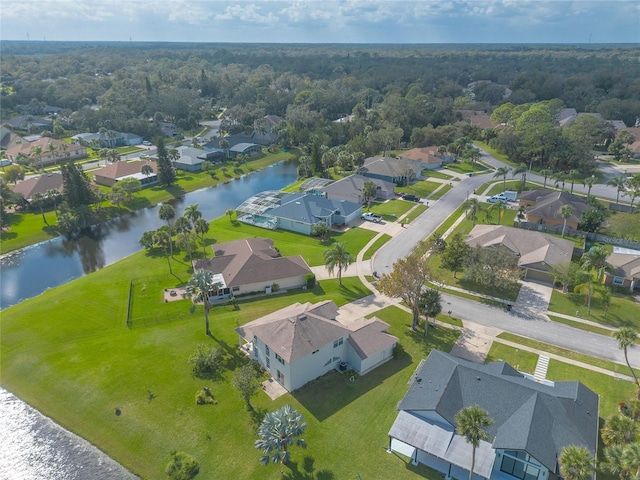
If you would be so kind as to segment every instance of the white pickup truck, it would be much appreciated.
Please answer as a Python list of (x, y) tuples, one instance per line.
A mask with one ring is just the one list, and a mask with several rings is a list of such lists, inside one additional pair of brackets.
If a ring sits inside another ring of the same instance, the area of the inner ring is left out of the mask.
[(361, 219), (374, 222), (376, 223), (380, 223), (382, 219), (382, 217), (371, 212), (366, 212), (361, 215)]

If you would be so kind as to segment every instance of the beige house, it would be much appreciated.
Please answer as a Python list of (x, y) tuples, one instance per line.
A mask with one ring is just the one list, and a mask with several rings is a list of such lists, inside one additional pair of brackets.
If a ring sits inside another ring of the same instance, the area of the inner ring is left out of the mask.
[(583, 198), (566, 192), (543, 190), (534, 190), (522, 192), (519, 199), (519, 206), (526, 206), (525, 213), (525, 218), (527, 222), (552, 226), (563, 226), (564, 220), (558, 212), (565, 205), (569, 205), (573, 206), (575, 213), (567, 219), (567, 227), (572, 229), (577, 230), (583, 212), (590, 208)]
[[(62, 161), (68, 161), (86, 157), (88, 152), (85, 147), (60, 141), (52, 138), (43, 137), (32, 142), (24, 141), (6, 150), (6, 155), (11, 161), (16, 162), (20, 157), (31, 158), (32, 163), (37, 167), (53, 164)], [(36, 147), (40, 147), (41, 152), (35, 159), (31, 155)], [(53, 146), (53, 150), (49, 147)]]
[(293, 391), (320, 376), (334, 369), (344, 370), (352, 369), (361, 374), (365, 374), (393, 357), (393, 349), (399, 340), (386, 332), (389, 325), (376, 318), (358, 320), (348, 327), (336, 321), (338, 306), (332, 301), (325, 301), (315, 304), (307, 303), (303, 304), (297, 303), (255, 320), (235, 329), (240, 338), (240, 346), (252, 358), (256, 360), (288, 391)]
[(286, 257), (282, 257), (279, 252), (275, 249), (273, 240), (265, 238), (251, 238), (214, 245), (214, 258), (193, 260), (194, 271), (205, 269), (214, 273), (214, 281), (221, 285), (219, 295), (220, 299), (251, 293), (271, 293), (276, 287), (283, 290), (303, 287), (306, 282), (305, 276), (313, 273), (301, 255)]
[[(157, 164), (151, 161), (141, 160), (142, 161), (124, 162), (115, 162), (108, 165), (93, 172), (93, 176), (95, 183), (111, 187), (124, 178), (135, 178), (139, 180), (143, 186), (146, 186), (157, 183)], [(154, 173), (146, 175), (141, 172), (143, 165), (149, 165)]]
[(416, 148), (404, 151), (400, 154), (400, 158), (419, 162), (423, 168), (431, 170), (439, 168), (444, 164), (444, 159), (437, 154), (437, 147), (424, 147), (422, 148)]
[(525, 270), (525, 279), (548, 283), (553, 283), (553, 278), (550, 272), (553, 266), (571, 261), (573, 250), (573, 242), (539, 232), (525, 230), (512, 227), (491, 225), (476, 225), (466, 238), (466, 242), (472, 247), (481, 247), (486, 248), (500, 245), (504, 246), (519, 257), (518, 265)]
[(397, 184), (411, 183), (422, 178), (422, 170), (423, 168), (419, 162), (410, 159), (389, 157), (369, 157), (364, 160), (363, 166), (358, 169), (357, 173), (366, 177), (375, 178)]
[(607, 256), (606, 262), (614, 268), (613, 272), (605, 272), (604, 283), (610, 285), (614, 285), (629, 288), (630, 292), (640, 288), (640, 252), (637, 254), (613, 253)]

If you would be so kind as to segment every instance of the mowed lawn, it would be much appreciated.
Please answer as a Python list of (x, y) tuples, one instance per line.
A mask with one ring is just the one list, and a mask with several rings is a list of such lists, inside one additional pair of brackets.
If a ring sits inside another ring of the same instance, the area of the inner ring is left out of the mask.
[[(162, 479), (170, 450), (182, 450), (194, 456), (202, 465), (198, 478), (281, 479), (281, 466), (263, 467), (258, 460), (260, 452), (254, 448), (256, 422), (230, 384), (232, 370), (247, 360), (239, 353), (235, 327), (296, 301), (318, 301), (330, 298), (341, 304), (370, 293), (357, 279), (345, 279), (343, 288), (334, 280), (324, 281), (314, 290), (241, 301), (237, 309), (228, 304), (211, 309), (212, 338), (205, 336), (202, 307), (191, 313), (189, 299), (164, 304), (162, 290), (185, 282), (190, 275), (185, 264), (173, 262), (174, 275), (169, 274), (165, 258), (149, 256), (143, 252), (3, 311), (1, 344), (2, 354), (1, 376), (2, 386), (95, 445), (144, 479)], [(407, 382), (419, 361), (433, 347), (449, 351), (458, 333), (444, 328), (430, 329), (427, 344), (420, 333), (409, 332), (410, 315), (392, 307), (379, 315), (391, 325), (390, 332), (398, 337), (407, 353), (352, 383), (343, 375), (332, 372), (291, 395), (272, 401), (260, 390), (253, 400), (258, 415), (289, 403), (299, 410), (309, 424), (305, 437), (309, 446), (308, 450), (292, 449), (293, 464), (283, 469), (286, 478), (354, 478), (359, 472), (362, 478), (376, 478), (381, 473), (395, 479), (440, 478), (438, 474), (423, 467), (412, 467), (406, 458), (386, 453), (387, 433), (396, 415), (396, 405), (408, 388)], [(224, 368), (219, 379), (211, 380), (193, 378), (187, 359), (200, 343), (224, 348)], [(197, 407), (193, 397), (202, 386), (210, 386), (218, 404)], [(132, 326), (128, 329), (126, 319), (130, 281), (134, 284)], [(153, 310), (154, 322), (135, 321)]]

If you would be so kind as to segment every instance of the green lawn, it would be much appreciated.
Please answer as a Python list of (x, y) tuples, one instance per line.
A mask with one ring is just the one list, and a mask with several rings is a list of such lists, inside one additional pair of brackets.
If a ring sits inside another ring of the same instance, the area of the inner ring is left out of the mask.
[(41, 213), (9, 213), (4, 216), (2, 223), (8, 227), (0, 232), (0, 253), (6, 253), (10, 251), (25, 247), (32, 244), (48, 240), (57, 237), (59, 234), (57, 227), (57, 223), (56, 214), (52, 210), (44, 212), (48, 225), (44, 222)]
[[(433, 347), (449, 352), (459, 333), (445, 328), (430, 329), (426, 342), (421, 332), (410, 332), (410, 315), (392, 306), (377, 314), (390, 325), (389, 331), (398, 337), (406, 353), (351, 383), (345, 376), (331, 372), (303, 388), (273, 402), (260, 391), (252, 400), (257, 414), (246, 413), (238, 393), (230, 385), (231, 371), (247, 360), (237, 351), (238, 338), (233, 328), (294, 301), (319, 301), (330, 297), (340, 304), (369, 292), (355, 279), (346, 280), (343, 288), (334, 280), (323, 282), (312, 291), (239, 302), (237, 310), (228, 304), (211, 309), (212, 338), (205, 337), (201, 306), (191, 315), (188, 299), (164, 304), (160, 289), (184, 282), (189, 275), (185, 265), (174, 264), (175, 276), (169, 275), (165, 259), (139, 254), (3, 311), (2, 326), (2, 385), (62, 425), (90, 441), (142, 478), (162, 478), (170, 450), (182, 450), (192, 455), (201, 463), (200, 478), (281, 479), (281, 466), (262, 467), (258, 460), (260, 453), (254, 448), (256, 417), (289, 403), (301, 412), (309, 424), (305, 436), (309, 446), (305, 452), (294, 447), (291, 464), (283, 469), (289, 478), (303, 478), (312, 468), (317, 478), (376, 478), (381, 470), (394, 479), (440, 479), (441, 475), (423, 467), (410, 466), (408, 459), (386, 453), (387, 432), (395, 418), (397, 403), (408, 389), (407, 382), (418, 363)], [(205, 380), (193, 378), (186, 360), (199, 343), (222, 346), (225, 366), (218, 379)], [(197, 407), (193, 396), (204, 385), (209, 386), (218, 404)], [(127, 328), (125, 318), (130, 279), (134, 282), (133, 328)], [(152, 324), (135, 319), (155, 312), (158, 316)], [(336, 451), (349, 451), (348, 461)], [(142, 271), (148, 279), (139, 276)]]
[(499, 152), (488, 145), (487, 143), (475, 140), (474, 139), (474, 144), (486, 151), (487, 153), (495, 158), (512, 166), (517, 166), (517, 162), (514, 162), (509, 159), (507, 155)]
[(404, 193), (413, 194), (423, 199), (428, 197), (442, 184), (438, 182), (434, 182), (426, 180), (422, 180), (408, 186), (397, 187), (396, 192), (400, 193)]
[(437, 200), (443, 196), (445, 194), (452, 188), (453, 188), (451, 184), (446, 184), (432, 194), (429, 198), (429, 200), (433, 200), (433, 201)]
[(599, 297), (593, 295), (591, 302), (591, 313), (587, 314), (587, 307), (584, 296), (572, 293), (564, 294), (559, 291), (554, 289), (549, 306), (549, 311), (574, 316), (576, 316), (576, 311), (580, 317), (589, 320), (605, 325), (616, 328), (627, 325), (640, 328), (640, 305), (636, 303), (633, 296), (625, 294), (616, 293), (612, 293), (611, 298), (611, 304), (605, 317), (603, 305)]
[(509, 364), (517, 370), (526, 373), (533, 374), (538, 361), (539, 355), (535, 353), (513, 347), (497, 342), (493, 342), (485, 362), (486, 363), (502, 360)]
[(425, 169), (422, 173), (423, 177), (429, 178), (429, 177), (442, 179), (447, 180), (458, 180), (458, 177), (454, 177), (450, 175), (447, 174), (441, 170), (429, 170)]
[[(415, 205), (413, 202), (409, 202), (393, 198), (384, 202), (372, 202), (369, 210), (383, 217), (385, 221), (394, 221), (409, 210)], [(363, 211), (368, 210), (364, 206)]]
[[(495, 181), (489, 182), (478, 188), (477, 192), (487, 196), (497, 195), (495, 194), (501, 193), (507, 190), (518, 191), (521, 185), (521, 180), (510, 180), (506, 181), (506, 190), (501, 177), (495, 179)], [(525, 186), (527, 190), (542, 189), (542, 185), (535, 184), (530, 182), (526, 182)], [(482, 193), (490, 184), (494, 184), (486, 193)], [(549, 184), (547, 184), (547, 188), (549, 188)]]
[(380, 249), (385, 243), (389, 241), (392, 237), (386, 234), (384, 234), (378, 238), (364, 254), (363, 260), (369, 260), (374, 255), (376, 251)]
[(473, 164), (473, 165), (469, 163), (465, 162), (460, 163), (450, 163), (445, 165), (446, 168), (452, 171), (463, 174), (484, 172), (488, 170), (485, 165), (478, 162)]
[(323, 243), (317, 238), (283, 230), (269, 230), (235, 221), (230, 221), (226, 215), (211, 222), (208, 236), (213, 238), (217, 244), (248, 237), (267, 237), (273, 239), (276, 247), (283, 256), (301, 255), (310, 266), (324, 265), (324, 252), (335, 242), (342, 242), (346, 244), (348, 250), (354, 258), (361, 249), (375, 236), (376, 232), (362, 228), (353, 227), (344, 232), (332, 232), (330, 238)]

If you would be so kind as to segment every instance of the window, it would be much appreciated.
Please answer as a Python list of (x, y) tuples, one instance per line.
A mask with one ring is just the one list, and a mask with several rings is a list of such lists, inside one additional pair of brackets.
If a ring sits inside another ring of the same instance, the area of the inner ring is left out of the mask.
[(285, 364), (284, 359), (281, 357), (276, 353), (275, 356), (277, 361), (283, 365)]
[(233, 292), (236, 292), (240, 290), (240, 287), (238, 286), (233, 286), (232, 288)]
[(620, 286), (624, 284), (624, 278), (622, 277), (615, 276), (613, 279), (612, 284), (615, 285)]
[(268, 358), (270, 355), (270, 350), (268, 346), (268, 345), (265, 344), (265, 353)]
[(505, 451), (503, 457), (500, 470), (522, 480), (537, 480), (540, 475), (540, 468), (529, 463), (530, 457), (526, 452), (518, 451)]
[(269, 369), (270, 367), (270, 358), (268, 357), (266, 357), (266, 368)]
[(313, 350), (312, 355), (317, 353), (319, 350), (320, 349), (318, 349), (314, 351)]
[(343, 344), (343, 339), (341, 336), (341, 338), (335, 341), (334, 340), (333, 348), (337, 348), (339, 346)]

